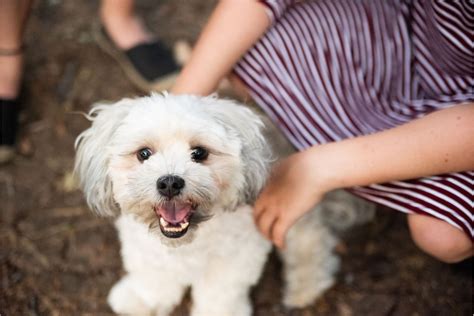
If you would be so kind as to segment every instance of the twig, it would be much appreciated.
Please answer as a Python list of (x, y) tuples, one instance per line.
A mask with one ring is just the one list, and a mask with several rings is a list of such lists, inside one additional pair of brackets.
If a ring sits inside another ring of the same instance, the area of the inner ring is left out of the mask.
[(30, 240), (24, 237), (20, 236), (18, 240), (19, 240), (20, 245), (22, 246), (33, 255), (36, 259), (43, 267), (47, 269), (51, 266), (49, 261), (46, 256), (44, 256)]

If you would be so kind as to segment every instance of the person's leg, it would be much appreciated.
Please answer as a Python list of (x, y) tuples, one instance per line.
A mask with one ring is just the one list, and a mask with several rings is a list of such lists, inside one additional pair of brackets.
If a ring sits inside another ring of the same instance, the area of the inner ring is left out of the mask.
[(435, 218), (427, 216), (415, 214), (410, 214), (408, 217), (408, 222), (412, 238), (419, 248), (421, 248), (423, 251), (440, 260), (447, 263), (453, 263), (458, 262), (473, 256), (473, 244), (469, 237), (464, 232), (445, 222)]
[(135, 12), (135, 0), (102, 0), (99, 14), (103, 28), (98, 28), (94, 34), (98, 44), (103, 50), (117, 61), (131, 81), (139, 88), (144, 91), (149, 91), (154, 89), (163, 90), (167, 90), (174, 81), (180, 67), (179, 66), (173, 52), (167, 45), (151, 34), (142, 22), (142, 20)]
[(0, 163), (8, 162), (13, 157), (18, 121), (18, 97), (21, 85), (23, 66), (23, 34), (31, 3), (31, 0), (1, 0), (0, 3), (0, 100)]
[(30, 0), (2, 0), (0, 3), (0, 33), (0, 98), (8, 99), (12, 99), (17, 97), (19, 90), (22, 74), (23, 58), (22, 54), (23, 34), (31, 2)]
[(138, 44), (151, 41), (153, 37), (145, 27), (142, 22), (142, 21), (135, 13), (134, 8), (135, 0), (102, 0), (100, 10), (100, 18), (109, 36), (120, 49), (125, 50), (129, 49)]

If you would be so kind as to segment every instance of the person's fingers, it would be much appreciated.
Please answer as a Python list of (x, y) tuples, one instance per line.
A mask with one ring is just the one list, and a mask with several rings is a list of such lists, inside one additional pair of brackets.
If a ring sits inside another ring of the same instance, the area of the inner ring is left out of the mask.
[(283, 216), (280, 216), (277, 221), (276, 221), (272, 227), (272, 231), (270, 233), (270, 238), (275, 245), (280, 249), (284, 249), (285, 245), (285, 240), (287, 232), (293, 223), (293, 222), (295, 222), (290, 219)]
[(260, 229), (260, 222), (262, 217), (265, 213), (265, 209), (264, 208), (260, 208), (262, 209), (257, 213), (254, 213), (254, 221), (258, 229)]
[(265, 237), (270, 240), (271, 238), (271, 232), (273, 228), (272, 228), (274, 224), (277, 219), (277, 214), (273, 211), (267, 209), (266, 211), (262, 213), (260, 217), (258, 218), (257, 225), (258, 228)]
[(255, 222), (257, 225), (257, 227), (260, 220), (260, 219), (265, 212), (267, 207), (267, 199), (261, 194), (257, 199), (254, 205), (254, 210), (253, 214)]
[(277, 247), (281, 249), (284, 249), (285, 245), (286, 229), (287, 230), (286, 226), (282, 221), (278, 221), (274, 224), (273, 228), (272, 237), (271, 235), (271, 240), (275, 245)]
[(253, 214), (256, 222), (257, 222), (259, 218), (263, 213), (265, 209), (264, 204), (265, 199), (262, 198), (262, 196), (259, 196), (255, 202), (254, 205)]

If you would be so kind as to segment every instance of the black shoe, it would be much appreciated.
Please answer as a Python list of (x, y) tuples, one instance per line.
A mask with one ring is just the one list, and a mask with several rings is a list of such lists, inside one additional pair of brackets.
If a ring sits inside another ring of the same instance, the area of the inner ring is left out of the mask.
[(166, 90), (170, 88), (174, 82), (179, 72), (180, 68), (174, 57), (173, 52), (160, 41), (156, 41), (139, 44), (127, 50), (122, 50), (117, 47), (109, 37), (102, 26), (96, 26), (94, 30), (94, 36), (100, 48), (116, 60), (133, 83), (140, 89), (146, 92), (153, 90)]
[(13, 157), (15, 152), (15, 147), (18, 125), (18, 116), (19, 112), (17, 99), (4, 99), (0, 98), (0, 164), (10, 161)]

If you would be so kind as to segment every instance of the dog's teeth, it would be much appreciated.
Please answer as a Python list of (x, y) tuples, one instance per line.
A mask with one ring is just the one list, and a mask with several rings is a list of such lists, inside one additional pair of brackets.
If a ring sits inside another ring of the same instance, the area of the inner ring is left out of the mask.
[(166, 227), (165, 230), (168, 231), (174, 232), (178, 232), (182, 231), (182, 229), (178, 227)]
[(187, 228), (189, 226), (189, 222), (185, 221), (179, 223), (179, 226), (176, 226), (172, 225), (168, 222), (162, 217), (161, 216), (159, 220), (160, 222), (160, 223), (163, 228), (164, 229), (169, 232), (180, 232)]
[(164, 217), (160, 217), (160, 222), (163, 227), (164, 227), (168, 226), (168, 222), (167, 221), (162, 218)]

